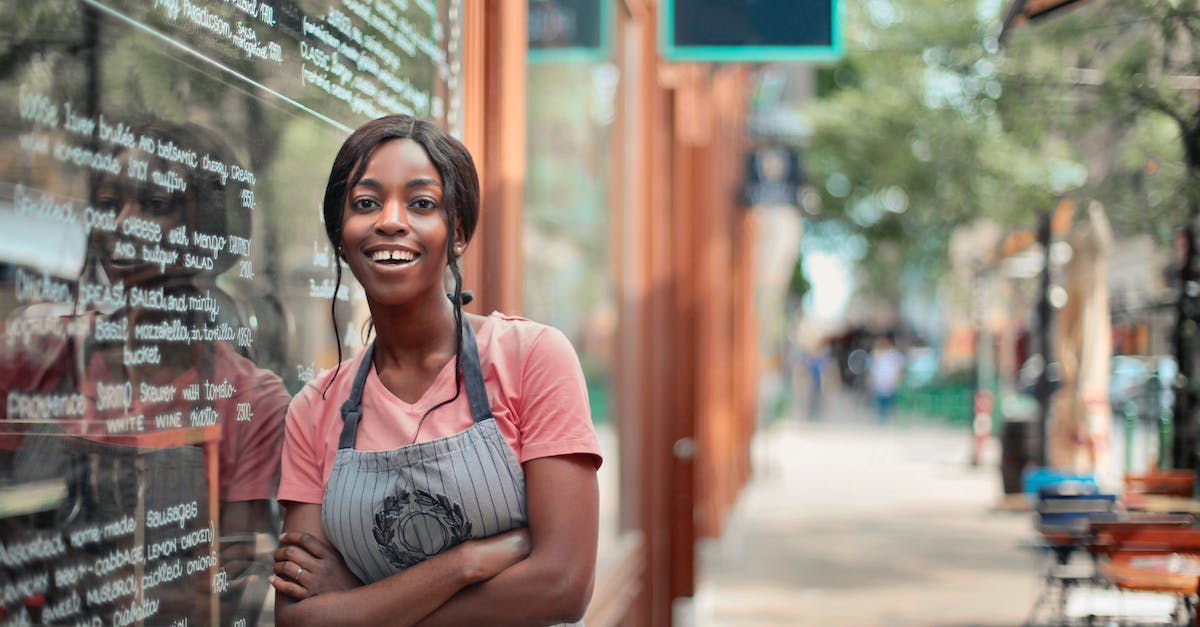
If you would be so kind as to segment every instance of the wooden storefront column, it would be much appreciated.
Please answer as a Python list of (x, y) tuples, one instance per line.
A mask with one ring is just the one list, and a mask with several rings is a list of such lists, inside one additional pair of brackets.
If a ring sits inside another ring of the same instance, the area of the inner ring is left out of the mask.
[(735, 419), (738, 425), (737, 457), (733, 467), (735, 492), (730, 498), (731, 502), (750, 478), (752, 466), (751, 448), (752, 440), (757, 423), (757, 406), (759, 366), (759, 332), (754, 279), (756, 275), (754, 261), (755, 244), (758, 239), (755, 222), (752, 214), (743, 210), (737, 217), (735, 230), (736, 234), (734, 313), (734, 351), (731, 372), (734, 377)]
[(614, 404), (621, 445), (621, 522), (623, 530), (641, 533), (645, 565), (640, 590), (626, 619), (628, 625), (646, 627), (672, 624), (671, 603), (681, 590), (690, 590), (693, 580), (691, 525), (691, 462), (677, 464), (674, 444), (687, 434), (690, 417), (682, 416), (675, 406), (676, 384), (689, 365), (678, 352), (676, 264), (679, 247), (675, 231), (673, 184), (674, 170), (672, 94), (660, 85), (654, 1), (626, 0), (619, 5), (617, 59), (621, 72), (619, 119), (622, 147), (611, 197), (622, 199), (614, 211), (617, 265), (614, 280), (620, 310)]
[(694, 424), (696, 456), (694, 467), (694, 536), (712, 536), (718, 526), (719, 512), (714, 497), (718, 483), (723, 439), (721, 434), (727, 398), (725, 382), (729, 376), (722, 366), (723, 341), (721, 323), (727, 298), (730, 250), (727, 230), (723, 225), (724, 199), (714, 197), (719, 185), (714, 172), (713, 126), (718, 115), (711, 100), (710, 69), (706, 66), (678, 68), (681, 84), (676, 101), (677, 152), (688, 156), (688, 167), (678, 172), (677, 185), (682, 189), (679, 224), (690, 230), (692, 242), (679, 269), (680, 281), (690, 285), (691, 298), (685, 305), (694, 324), (689, 334), (693, 348), (690, 373)]
[(671, 365), (662, 375), (667, 394), (664, 400), (669, 433), (662, 450), (670, 465), (670, 559), (672, 576), (669, 589), (671, 600), (695, 596), (696, 501), (697, 495), (697, 431), (704, 409), (698, 402), (700, 364), (699, 311), (704, 286), (697, 280), (696, 255), (701, 235), (697, 220), (709, 200), (702, 185), (697, 185), (706, 170), (704, 145), (708, 128), (708, 108), (703, 100), (704, 67), (659, 65), (659, 83), (670, 95), (671, 161), (672, 169), (664, 179), (672, 182), (671, 203), (664, 211), (656, 211), (660, 246), (669, 249), (666, 286), (659, 315), (664, 343), (658, 348), (667, 355)]
[(661, 64), (657, 58), (656, 3), (651, 0), (624, 0), (618, 22), (617, 60), (622, 77), (617, 128), (622, 129), (610, 187), (613, 200), (614, 275), (620, 312), (617, 347), (615, 416), (621, 440), (621, 521), (624, 530), (641, 532), (646, 563), (641, 591), (626, 621), (630, 626), (672, 625), (674, 600), (695, 595), (696, 537), (719, 534), (722, 520), (749, 473), (749, 437), (753, 427), (755, 346), (749, 246), (752, 236), (746, 214), (736, 207), (736, 192), (741, 170), (746, 72), (743, 67)]
[[(730, 507), (750, 477), (752, 466), (751, 447), (757, 421), (760, 362), (758, 314), (755, 287), (758, 274), (755, 264), (759, 236), (754, 215), (747, 207), (740, 206), (740, 195), (733, 222), (734, 257), (733, 326), (733, 348), (730, 365), (734, 389), (734, 419), (737, 426), (736, 455), (731, 468), (734, 492), (728, 498)], [(729, 191), (740, 190), (744, 155), (749, 147), (744, 125), (737, 124), (735, 133), (726, 139), (729, 150), (726, 154), (727, 162), (721, 168), (730, 178)], [(728, 78), (737, 85), (737, 93), (748, 93), (750, 89), (750, 72), (744, 65)], [(746, 120), (749, 108), (748, 98), (740, 97), (726, 109), (739, 120)], [(718, 93), (727, 93), (726, 87), (721, 86)]]
[(474, 291), (476, 299), (470, 310), (485, 314), (494, 310), (515, 314), (522, 313), (521, 278), (523, 260), (522, 237), (526, 141), (525, 132), (526, 55), (527, 45), (527, 3), (502, 0), (473, 0), (463, 3), (464, 41), (463, 67), (464, 113), (464, 142), (475, 158), (482, 188), (481, 215), (476, 234), (463, 259), (464, 286)]
[(739, 227), (743, 213), (736, 200), (743, 150), (743, 122), (745, 114), (746, 72), (742, 67), (734, 66), (712, 70), (684, 102), (705, 104), (694, 114), (696, 129), (691, 131), (702, 163), (689, 185), (699, 193), (692, 218), (696, 234), (692, 275), (696, 285), (697, 351), (697, 446), (696, 535), (713, 538), (721, 533), (724, 519), (746, 477), (740, 469), (748, 459), (748, 440), (737, 357), (745, 339), (738, 331), (738, 324), (753, 307), (753, 299), (743, 297), (739, 271), (748, 253), (740, 247)]

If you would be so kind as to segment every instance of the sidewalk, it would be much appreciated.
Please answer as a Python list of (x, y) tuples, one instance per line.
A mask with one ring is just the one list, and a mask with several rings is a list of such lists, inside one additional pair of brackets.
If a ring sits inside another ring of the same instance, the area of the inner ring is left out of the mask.
[(839, 399), (821, 422), (779, 421), (761, 431), (755, 442), (755, 474), (742, 493), (721, 537), (702, 546), (698, 558), (698, 580), (693, 622), (697, 627), (838, 626), (982, 626), (1021, 625), (1037, 591), (1038, 555), (1020, 546), (1033, 538), (1031, 514), (995, 511), (1000, 495), (997, 445), (993, 442), (978, 469), (968, 466), (969, 442), (965, 429), (907, 423), (882, 427), (872, 425), (864, 410), (849, 399)]

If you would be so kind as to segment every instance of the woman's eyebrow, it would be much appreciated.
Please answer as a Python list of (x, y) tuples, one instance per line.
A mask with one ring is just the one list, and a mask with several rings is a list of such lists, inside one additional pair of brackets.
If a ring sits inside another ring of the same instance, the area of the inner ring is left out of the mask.
[(418, 177), (408, 181), (405, 185), (406, 188), (423, 187), (433, 186), (434, 187), (441, 187), (441, 184), (438, 180), (431, 177)]
[[(437, 179), (430, 177), (418, 177), (410, 180), (405, 183), (405, 188), (411, 189), (417, 187), (441, 187), (441, 183)], [(363, 186), (377, 189), (381, 189), (385, 186), (379, 181), (372, 178), (363, 178), (356, 183), (355, 187)]]

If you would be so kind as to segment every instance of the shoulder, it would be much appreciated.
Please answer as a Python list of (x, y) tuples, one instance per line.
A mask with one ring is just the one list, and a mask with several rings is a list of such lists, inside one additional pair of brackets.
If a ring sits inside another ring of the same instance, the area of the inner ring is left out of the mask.
[(274, 372), (257, 366), (251, 359), (237, 352), (229, 343), (220, 342), (213, 345), (214, 354), (217, 362), (216, 375), (220, 377), (227, 377), (238, 382), (243, 385), (256, 386), (277, 386), (285, 391), (281, 377)]
[(342, 400), (347, 397), (352, 386), (355, 375), (361, 363), (364, 351), (360, 351), (358, 355), (343, 361), (335, 367), (323, 370), (305, 384), (292, 400), (289, 410), (289, 419), (307, 416), (311, 421), (331, 409), (338, 409)]
[(577, 360), (574, 349), (563, 332), (553, 327), (522, 317), (494, 312), (486, 318), (485, 326), (487, 333), (484, 341), (493, 359), (518, 360), (524, 364), (532, 360), (559, 359), (566, 358)]

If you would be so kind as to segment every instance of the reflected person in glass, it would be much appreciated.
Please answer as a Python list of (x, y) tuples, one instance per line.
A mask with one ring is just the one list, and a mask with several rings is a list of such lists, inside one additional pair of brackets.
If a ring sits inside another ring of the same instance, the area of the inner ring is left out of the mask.
[[(16, 483), (62, 479), (69, 496), (59, 509), (23, 520), (21, 534), (54, 527), (65, 533), (113, 523), (135, 512), (169, 511), (195, 501), (196, 509), (187, 524), (151, 526), (141, 541), (124, 537), (66, 556), (67, 563), (95, 552), (142, 548), (194, 529), (218, 528), (221, 535), (178, 555), (200, 560), (210, 548), (219, 549), (219, 564), (162, 582), (149, 594), (162, 602), (158, 617), (203, 618), (209, 613), (213, 573), (219, 568), (228, 584), (221, 596), (222, 622), (255, 622), (266, 598), (273, 520), (271, 501), (277, 486), (284, 413), (290, 397), (278, 375), (256, 367), (248, 356), (251, 345), (196, 338), (218, 327), (245, 328), (237, 312), (245, 310), (220, 288), (216, 279), (240, 258), (228, 246), (203, 248), (198, 241), (250, 238), (250, 215), (237, 201), (241, 186), (201, 168), (133, 147), (113, 150), (120, 172), (95, 174), (89, 182), (92, 222), (72, 312), (32, 305), (19, 315), (59, 317), (64, 333), (6, 345), (0, 369), (0, 417), (6, 418), (0, 438), (0, 470)], [(132, 127), (137, 138), (228, 165), (236, 162), (229, 147), (206, 127), (158, 120)], [(85, 412), (65, 417), (7, 416), (9, 396), (51, 394), (80, 395), (87, 400)], [(124, 571), (117, 571), (83, 581), (84, 588), (123, 577)], [(210, 511), (211, 482), (216, 477), (217, 512)], [(91, 602), (87, 612), (99, 615), (112, 612)], [(269, 552), (255, 559), (260, 538)]]
[[(578, 358), (562, 332), (525, 319), (496, 313), (486, 316), (464, 314), (459, 260), (474, 233), (479, 213), (479, 184), (473, 161), (465, 146), (432, 123), (397, 114), (368, 122), (346, 139), (333, 164), (322, 208), (329, 240), (365, 291), (376, 339), (361, 352), (312, 380), (297, 396), (288, 412), (279, 498), (287, 511), (275, 565), (276, 617), (280, 625), (379, 625), (502, 624), (508, 619), (525, 624), (553, 624), (580, 621), (592, 592), (598, 532), (597, 469), (601, 461)], [(447, 271), (454, 278), (450, 297), (442, 279)]]

